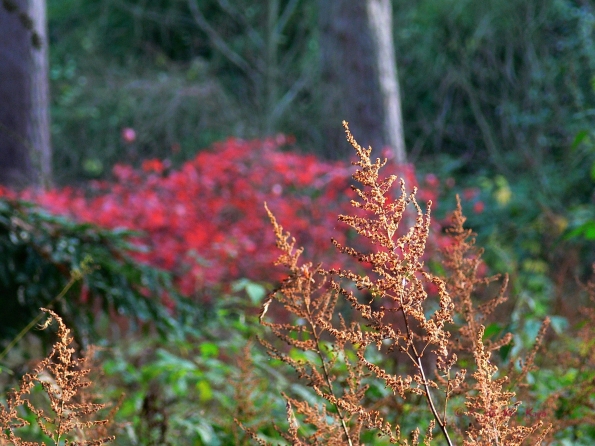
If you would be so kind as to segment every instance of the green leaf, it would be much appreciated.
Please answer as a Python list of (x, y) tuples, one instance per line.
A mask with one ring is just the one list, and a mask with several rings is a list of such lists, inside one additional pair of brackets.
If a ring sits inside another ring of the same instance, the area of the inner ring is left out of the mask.
[(581, 236), (587, 240), (595, 240), (595, 221), (591, 220), (584, 223), (566, 234), (564, 237), (565, 240), (581, 237)]
[(550, 320), (552, 329), (558, 334), (561, 334), (565, 332), (569, 324), (567, 319), (565, 317), (559, 316), (553, 315), (555, 316), (550, 316)]
[(177, 356), (163, 349), (159, 349), (157, 353), (158, 353), (159, 360), (155, 364), (165, 368), (168, 367), (174, 370), (181, 371), (183, 370), (192, 372), (198, 368), (196, 364), (191, 361)]
[(571, 150), (575, 150), (580, 144), (588, 135), (588, 132), (585, 130), (581, 130), (583, 131), (578, 132), (576, 136), (571, 145)]
[(505, 361), (508, 357), (511, 351), (513, 346), (512, 343), (508, 343), (510, 344), (503, 345), (499, 350), (499, 354), (502, 360)]
[(205, 358), (210, 358), (217, 357), (219, 354), (219, 350), (218, 346), (214, 343), (210, 342), (205, 342), (201, 344), (199, 348), (200, 348), (201, 356)]
[(501, 332), (502, 328), (499, 324), (495, 323), (490, 323), (485, 329), (483, 339), (488, 339), (494, 336), (496, 336)]
[(197, 381), (196, 388), (199, 393), (199, 397), (202, 402), (208, 401), (212, 399), (213, 397), (213, 392), (211, 387), (209, 383), (205, 380), (202, 380), (198, 382)]
[(251, 281), (247, 279), (242, 279), (235, 281), (232, 285), (232, 291), (236, 293), (243, 291), (245, 291), (252, 303), (256, 305), (260, 303), (266, 294), (266, 288), (260, 284)]
[(253, 282), (249, 282), (245, 288), (247, 294), (253, 304), (259, 304), (266, 295), (266, 289), (261, 285)]

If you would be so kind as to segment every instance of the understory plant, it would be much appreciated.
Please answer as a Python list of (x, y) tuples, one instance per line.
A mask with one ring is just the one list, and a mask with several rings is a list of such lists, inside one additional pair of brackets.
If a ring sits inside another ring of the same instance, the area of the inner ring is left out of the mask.
[(0, 313), (0, 340), (8, 340), (14, 337), (25, 325), (39, 314), (38, 308), (43, 307), (57, 311), (76, 335), (79, 342), (97, 339), (97, 314), (100, 309), (106, 314), (117, 314), (126, 318), (130, 326), (145, 324), (150, 320), (162, 333), (175, 329), (176, 323), (168, 308), (182, 308), (180, 295), (173, 289), (171, 273), (136, 262), (133, 258), (135, 247), (132, 243), (133, 232), (120, 229), (111, 230), (87, 223), (78, 223), (62, 216), (52, 215), (41, 207), (17, 199), (5, 197), (0, 188), (0, 294), (3, 298), (3, 309)]
[[(99, 446), (113, 441), (115, 437), (107, 433), (112, 414), (108, 409), (103, 420), (98, 414), (106, 409), (106, 404), (98, 402), (99, 397), (92, 392), (90, 387), (93, 383), (89, 377), (92, 367), (93, 350), (89, 349), (87, 356), (77, 357), (72, 345), (74, 340), (61, 318), (54, 311), (42, 308), (49, 316), (40, 329), (45, 329), (55, 320), (58, 325), (57, 339), (48, 356), (39, 362), (32, 372), (23, 376), (18, 390), (14, 389), (7, 393), (5, 403), (0, 404), (0, 444), (9, 444), (17, 446), (62, 445)], [(37, 429), (30, 428), (32, 418), (36, 423), (41, 441), (30, 441), (25, 438)]]
[[(474, 246), (473, 234), (463, 226), (465, 220), (459, 202), (447, 231), (451, 240), (441, 257), (441, 276), (431, 273), (424, 264), (423, 258), (430, 229), (430, 201), (424, 212), (416, 200), (416, 188), (408, 194), (404, 181), (400, 180), (400, 194), (391, 188), (398, 179), (394, 174), (383, 178), (379, 172), (386, 162), (371, 159), (371, 148), (365, 149), (357, 143), (344, 122), (348, 140), (357, 154), (353, 179), (361, 185), (352, 187), (358, 199), (351, 201), (354, 211), (338, 217), (368, 243), (355, 247), (331, 240), (338, 251), (358, 261), (360, 269), (327, 268), (300, 260), (302, 252), (267, 207), (281, 253), (277, 262), (290, 272), (280, 287), (272, 292), (263, 304), (260, 321), (275, 336), (260, 340), (271, 356), (290, 366), (313, 390), (318, 398), (315, 402), (284, 394), (287, 411), (287, 426), (274, 425), (280, 436), (290, 444), (348, 445), (396, 443), (403, 445), (425, 443), (480, 445), (505, 445), (540, 444), (551, 439), (554, 431), (554, 400), (541, 409), (539, 417), (522, 416), (535, 408), (522, 402), (519, 396), (532, 397), (525, 384), (527, 376), (535, 371), (535, 358), (549, 324), (548, 318), (543, 323), (532, 348), (523, 359), (509, 357), (509, 367), (498, 366), (512, 337), (508, 334), (486, 333), (490, 315), (505, 300), (507, 278), (483, 277), (479, 274), (482, 252)], [(483, 295), (494, 293), (477, 305), (472, 299), (481, 287)], [(256, 432), (247, 428), (247, 432), (260, 444), (267, 444)]]

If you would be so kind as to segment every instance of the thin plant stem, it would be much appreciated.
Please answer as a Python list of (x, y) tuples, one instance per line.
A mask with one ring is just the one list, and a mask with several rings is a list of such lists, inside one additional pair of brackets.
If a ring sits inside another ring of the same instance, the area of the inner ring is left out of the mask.
[[(312, 322), (309, 317), (309, 321), (316, 344), (316, 351), (320, 359), (325, 379), (329, 388), (330, 393), (335, 397), (331, 379), (330, 378), (330, 374), (327, 370), (325, 361), (321, 351), (320, 344), (320, 339), (316, 330), (316, 326)], [(346, 436), (349, 446), (353, 446), (353, 444), (348, 431), (343, 413), (336, 403), (333, 404), (336, 409), (339, 417), (341, 421), (342, 427)], [(308, 312), (311, 317), (310, 309), (308, 305)]]
[[(4, 358), (15, 345), (37, 324), (38, 324), (47, 313), (40, 311), (38, 315), (30, 321), (28, 325), (22, 329), (0, 354), (0, 361), (4, 359)], [(45, 307), (51, 310), (55, 304), (64, 297), (74, 284), (83, 277), (83, 272), (77, 269), (71, 275), (70, 279), (61, 292), (51, 301)]]
[(413, 336), (406, 312), (402, 310), (408, 337), (411, 341), (411, 348), (413, 351), (413, 355), (415, 359), (415, 364), (421, 375), (427, 401), (431, 411), (441, 430), (449, 446), (454, 446), (451, 440), (447, 429), (446, 428), (446, 423), (442, 420), (434, 403), (421, 358), (421, 356), (417, 350), (413, 342)]

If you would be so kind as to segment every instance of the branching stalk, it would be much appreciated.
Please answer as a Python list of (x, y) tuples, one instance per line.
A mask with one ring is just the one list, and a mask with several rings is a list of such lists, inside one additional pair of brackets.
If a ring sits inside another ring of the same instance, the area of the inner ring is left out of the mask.
[(418, 369), (421, 375), (427, 401), (434, 418), (437, 422), (449, 446), (453, 446), (453, 445), (446, 427), (445, 419), (441, 419), (437, 409), (435, 406), (430, 389), (421, 358), (421, 356), (418, 352), (413, 342), (413, 336), (406, 312), (402, 308), (402, 311), (408, 336), (411, 341), (411, 348), (413, 351), (413, 355), (415, 358), (415, 365)]
[[(335, 397), (331, 379), (329, 371), (327, 369), (325, 361), (321, 351), (320, 344), (320, 339), (316, 330), (316, 326), (312, 324), (312, 320), (309, 320), (312, 331), (316, 344), (316, 351), (321, 361), (321, 363), (326, 382), (329, 388), (330, 393)], [(337, 411), (339, 417), (341, 421), (342, 428), (344, 432), (348, 442), (349, 446), (353, 446), (345, 420), (344, 416), (341, 410), (335, 402), (333, 405)]]

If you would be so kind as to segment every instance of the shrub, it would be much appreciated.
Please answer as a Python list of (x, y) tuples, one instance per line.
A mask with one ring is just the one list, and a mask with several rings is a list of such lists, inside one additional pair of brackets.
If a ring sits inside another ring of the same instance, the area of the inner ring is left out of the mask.
[(289, 380), (277, 370), (278, 364), (271, 360), (257, 343), (249, 340), (263, 331), (258, 325), (258, 309), (251, 299), (258, 299), (267, 292), (252, 282), (241, 281), (234, 284), (234, 292), (218, 296), (210, 310), (187, 326), (182, 336), (169, 335), (167, 339), (142, 336), (133, 336), (119, 342), (111, 348), (100, 352), (107, 386), (103, 388), (105, 395), (115, 400), (123, 391), (126, 395), (115, 419), (119, 424), (127, 424), (128, 428), (118, 434), (118, 445), (167, 445), (190, 444), (215, 446), (252, 444), (251, 440), (234, 422), (234, 417), (241, 420), (251, 427), (258, 428), (262, 436), (271, 437), (274, 432), (268, 421), (284, 414), (284, 401), (275, 389), (291, 387), (295, 392), (308, 391), (305, 387)]
[[(144, 249), (133, 253), (134, 259), (174, 273), (180, 290), (187, 296), (212, 297), (217, 286), (243, 278), (259, 281), (278, 279), (270, 276), (270, 266), (274, 253), (260, 247), (273, 245), (272, 234), (267, 230), (268, 220), (263, 210), (255, 204), (266, 201), (277, 209), (282, 220), (291, 221), (313, 258), (334, 261), (327, 247), (333, 231), (326, 223), (349, 207), (349, 185), (346, 179), (348, 170), (344, 164), (324, 162), (315, 157), (280, 151), (282, 146), (292, 142), (291, 138), (280, 135), (272, 139), (247, 141), (232, 138), (214, 145), (212, 150), (202, 152), (178, 169), (173, 169), (167, 160), (146, 160), (139, 171), (127, 165), (117, 165), (114, 170), (115, 182), (93, 182), (88, 192), (73, 188), (56, 189), (44, 193), (25, 191), (19, 194), (20, 198), (33, 200), (51, 212), (110, 228), (124, 228), (143, 232), (132, 240)], [(413, 182), (415, 177), (411, 166), (397, 166), (403, 175)], [(435, 198), (437, 189), (428, 185), (421, 190), (426, 199)], [(352, 232), (345, 230), (333, 235), (345, 242)], [(432, 230), (440, 232), (437, 224)], [(441, 239), (438, 235), (435, 239), (438, 244)]]
[[(162, 296), (170, 308), (181, 300), (171, 285), (171, 277), (167, 272), (134, 262), (130, 254), (134, 248), (129, 241), (134, 233), (123, 230), (107, 230), (88, 223), (77, 223), (63, 217), (52, 215), (38, 206), (1, 196), (15, 194), (9, 191), (0, 192), (0, 295), (4, 296), (3, 310), (0, 314), (0, 339), (8, 339), (20, 331), (37, 313), (34, 309), (41, 307), (48, 307), (61, 313), (83, 339), (91, 335), (98, 309), (103, 309), (106, 315), (114, 311), (129, 318), (129, 322), (153, 321), (162, 332), (172, 329), (174, 324), (171, 314), (159, 299), (149, 296)], [(65, 296), (62, 290), (75, 277), (71, 291)]]

